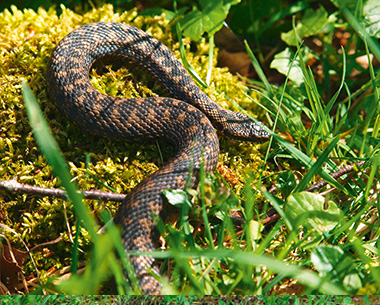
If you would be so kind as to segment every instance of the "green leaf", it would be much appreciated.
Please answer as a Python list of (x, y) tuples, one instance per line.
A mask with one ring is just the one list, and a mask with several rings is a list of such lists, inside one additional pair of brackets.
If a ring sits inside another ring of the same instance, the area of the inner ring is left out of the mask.
[(185, 15), (183, 19), (180, 20), (180, 23), (183, 30), (184, 35), (190, 38), (195, 41), (199, 41), (204, 33), (207, 32), (210, 37), (219, 30), (220, 30), (223, 25), (223, 23), (227, 16), (231, 6), (236, 4), (240, 2), (240, 0), (199, 0), (201, 10), (194, 6), (191, 12)]
[(336, 246), (328, 245), (322, 245), (317, 247), (312, 251), (311, 256), (311, 261), (319, 272), (326, 273), (332, 272), (337, 267), (335, 267), (342, 259), (344, 255), (344, 251), (340, 247)]
[(353, 11), (355, 11), (355, 10), (358, 5), (358, 1), (356, 0), (331, 0), (331, 1), (335, 6), (339, 8), (340, 7), (344, 6), (348, 8)]
[(186, 205), (190, 207), (192, 206), (192, 205), (187, 193), (184, 191), (179, 189), (175, 190), (172, 190), (171, 189), (163, 191), (164, 196), (165, 196), (170, 204), (175, 206)]
[(380, 38), (380, 2), (377, 0), (370, 0), (365, 3), (365, 4), (363, 8), (364, 21), (364, 25), (367, 32), (370, 36), (373, 36), (377, 38)]
[(333, 201), (327, 201), (323, 196), (307, 192), (302, 192), (300, 193), (295, 193), (288, 198), (285, 208), (285, 213), (297, 226), (302, 225), (310, 229), (314, 229), (320, 232), (332, 230), (343, 218), (343, 213)]
[[(289, 5), (284, 7), (279, 10), (278, 10), (273, 14), (271, 14), (269, 19), (259, 28), (259, 32), (262, 33), (266, 31), (269, 28), (275, 23), (287, 16), (296, 14), (304, 10), (310, 6), (309, 2), (303, 1), (299, 1), (295, 3), (289, 3)], [(263, 10), (261, 10), (259, 15), (261, 18), (260, 14), (261, 14)], [(272, 2), (271, 3), (270, 7), (271, 5), (273, 9)], [(267, 2), (267, 6), (269, 6)]]
[(296, 58), (292, 65), (292, 61), (294, 58), (294, 53), (287, 47), (285, 50), (275, 55), (273, 60), (270, 65), (270, 68), (276, 69), (279, 72), (284, 75), (288, 75), (289, 79), (293, 81), (295, 84), (299, 85), (303, 83), (304, 79), (299, 63), (299, 57)]
[(281, 172), (278, 177), (276, 184), (276, 186), (286, 198), (289, 196), (292, 191), (296, 186), (296, 180), (294, 174), (290, 171), (289, 170), (287, 171)]
[(352, 300), (351, 297), (345, 297), (343, 300), (343, 304), (352, 304)]
[(281, 39), (290, 46), (297, 46), (297, 37), (300, 39), (314, 35), (321, 32), (321, 31), (330, 21), (327, 14), (326, 10), (322, 7), (317, 10), (310, 9), (306, 11), (304, 16), (301, 21), (297, 24), (296, 28), (289, 31), (289, 32), (281, 34)]
[(317, 270), (322, 274), (328, 275), (332, 280), (336, 279), (340, 282), (343, 281), (343, 287), (348, 291), (355, 293), (362, 287), (362, 283), (360, 278), (355, 267), (355, 264), (351, 257), (344, 252), (339, 246), (331, 245), (321, 245), (312, 250), (311, 257), (311, 261), (314, 265)]
[[(356, 273), (350, 273), (346, 275), (343, 280), (343, 287), (349, 291), (357, 291), (361, 288), (363, 287), (362, 282), (359, 275)], [(349, 303), (344, 303), (347, 304), (351, 304)]]
[(262, 238), (262, 236), (261, 232), (262, 232), (264, 228), (263, 224), (259, 222), (254, 220), (250, 220), (249, 223), (249, 225), (250, 235), (253, 240), (258, 240)]

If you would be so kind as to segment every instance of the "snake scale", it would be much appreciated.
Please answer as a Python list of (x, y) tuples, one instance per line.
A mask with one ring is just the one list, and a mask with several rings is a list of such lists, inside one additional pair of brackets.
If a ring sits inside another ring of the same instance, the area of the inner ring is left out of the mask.
[[(63, 38), (52, 53), (47, 69), (48, 94), (55, 105), (68, 119), (81, 128), (93, 134), (115, 140), (157, 139), (164, 138), (175, 144), (177, 154), (168, 164), (149, 176), (131, 191), (121, 205), (114, 220), (121, 228), (123, 242), (126, 250), (153, 251), (154, 245), (151, 234), (154, 227), (153, 215), (161, 212), (163, 208), (162, 190), (170, 189), (183, 189), (190, 174), (193, 188), (197, 182), (202, 159), (206, 173), (215, 170), (219, 154), (219, 142), (214, 126), (224, 135), (236, 139), (250, 141), (266, 141), (269, 135), (262, 127), (243, 114), (223, 109), (199, 89), (180, 62), (167, 47), (141, 30), (126, 24), (106, 22), (100, 22), (85, 25), (75, 30)], [(89, 80), (89, 72), (96, 60), (109, 60), (120, 62), (131, 62), (143, 68), (156, 77), (174, 98), (159, 97), (137, 98), (117, 98), (102, 94), (93, 88)], [(142, 291), (147, 294), (157, 294), (161, 292), (161, 285), (149, 272), (159, 273), (153, 258), (145, 256), (135, 256), (131, 258)]]

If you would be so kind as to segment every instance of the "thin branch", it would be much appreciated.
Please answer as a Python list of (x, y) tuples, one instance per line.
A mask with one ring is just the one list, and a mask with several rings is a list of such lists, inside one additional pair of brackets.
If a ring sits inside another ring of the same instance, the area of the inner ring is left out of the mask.
[[(45, 196), (64, 199), (64, 200), (68, 200), (67, 194), (65, 190), (52, 188), (47, 188), (29, 185), (20, 183), (13, 179), (14, 180), (4, 180), (0, 181), (0, 189), (6, 190), (10, 192), (18, 192), (35, 195), (41, 196)], [(106, 201), (122, 202), (126, 195), (96, 190), (91, 190), (87, 191), (80, 191), (86, 199), (100, 199)]]
[(43, 247), (45, 247), (51, 245), (56, 244), (62, 240), (63, 240), (62, 236), (60, 236), (54, 240), (46, 242), (36, 245), (29, 250), (32, 252), (38, 248)]
[[(347, 165), (340, 168), (340, 169), (330, 175), (335, 179), (337, 179), (339, 178), (345, 174), (349, 173), (353, 171), (355, 166), (361, 167), (365, 162), (366, 161), (360, 161), (356, 163), (351, 165)], [(322, 180), (305, 189), (305, 191), (311, 192), (315, 190), (319, 189), (328, 184), (325, 180)]]

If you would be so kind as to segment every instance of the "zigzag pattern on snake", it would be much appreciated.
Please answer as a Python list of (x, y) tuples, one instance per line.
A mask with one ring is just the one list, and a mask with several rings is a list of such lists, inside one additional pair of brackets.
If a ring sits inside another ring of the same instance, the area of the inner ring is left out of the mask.
[[(244, 114), (223, 109), (202, 92), (188, 74), (180, 62), (168, 48), (141, 30), (125, 24), (100, 22), (82, 26), (69, 34), (61, 40), (53, 52), (47, 70), (48, 93), (52, 101), (65, 116), (79, 127), (93, 134), (117, 140), (154, 139), (165, 138), (176, 145), (176, 155), (169, 163), (147, 178), (131, 191), (121, 205), (115, 217), (115, 222), (121, 227), (123, 241), (126, 250), (153, 251), (154, 247), (151, 234), (154, 227), (152, 215), (160, 213), (163, 208), (162, 191), (168, 189), (183, 189), (190, 174), (193, 188), (197, 183), (199, 170), (203, 158), (205, 172), (215, 171), (219, 154), (219, 142), (214, 127), (221, 131), (226, 136), (241, 140), (252, 141), (264, 141), (268, 139), (268, 133)], [(155, 97), (143, 98), (119, 98), (103, 95), (93, 88), (89, 80), (89, 72), (95, 61), (111, 59), (121, 62), (132, 62), (153, 74), (171, 94), (174, 98)], [(160, 283), (147, 271), (150, 269), (159, 274), (153, 258), (144, 256), (131, 257), (142, 291), (147, 294), (157, 294), (161, 292)]]

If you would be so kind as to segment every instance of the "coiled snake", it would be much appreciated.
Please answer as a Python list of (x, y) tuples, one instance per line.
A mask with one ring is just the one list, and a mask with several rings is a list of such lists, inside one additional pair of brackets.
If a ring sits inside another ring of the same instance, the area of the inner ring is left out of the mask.
[[(69, 34), (61, 40), (53, 52), (47, 68), (48, 93), (52, 101), (64, 115), (82, 129), (96, 135), (118, 140), (153, 139), (164, 138), (174, 143), (178, 153), (169, 163), (147, 178), (131, 191), (121, 205), (115, 217), (115, 221), (122, 229), (122, 237), (126, 250), (152, 251), (154, 247), (151, 235), (154, 224), (151, 214), (158, 214), (163, 208), (162, 191), (168, 189), (183, 189), (190, 174), (192, 185), (196, 185), (202, 159), (206, 172), (215, 171), (219, 154), (219, 143), (214, 127), (221, 131), (225, 136), (248, 141), (265, 141), (268, 137), (267, 132), (245, 115), (221, 108), (199, 89), (179, 61), (167, 47), (141, 30), (125, 24), (101, 22), (82, 26)], [(89, 71), (96, 60), (112, 59), (121, 62), (132, 62), (144, 68), (154, 75), (175, 98), (154, 97), (144, 98), (117, 98), (101, 94), (93, 88), (89, 80)], [(151, 294), (160, 293), (161, 288), (159, 282), (147, 271), (150, 269), (159, 274), (152, 258), (144, 256), (136, 256), (131, 258), (143, 293)]]

